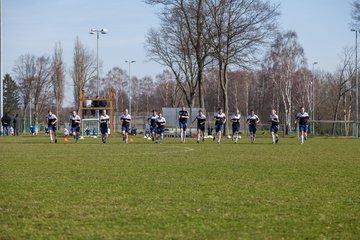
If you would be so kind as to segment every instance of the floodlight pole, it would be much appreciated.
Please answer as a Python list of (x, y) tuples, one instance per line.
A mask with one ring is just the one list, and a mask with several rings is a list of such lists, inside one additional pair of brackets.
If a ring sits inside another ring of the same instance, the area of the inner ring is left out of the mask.
[(103, 34), (107, 34), (108, 30), (106, 29), (91, 29), (90, 32), (90, 34), (96, 34), (97, 38), (97, 51), (96, 49), (97, 57), (97, 68), (96, 66), (97, 72), (97, 87), (96, 92), (97, 90), (97, 96), (99, 96), (99, 58), (98, 54), (99, 50), (99, 37), (100, 33)]
[[(2, 68), (3, 60), (2, 62), (3, 58), (2, 39), (2, 0), (0, 0), (0, 90), (0, 103), (1, 101), (0, 108), (0, 116), (1, 118), (4, 114), (4, 105), (3, 100), (4, 102), (4, 98), (3, 87), (4, 89), (3, 80), (3, 66)], [(1, 123), (0, 130), (1, 134), (3, 132), (3, 128)]]
[(312, 79), (312, 122), (313, 120), (312, 129), (312, 134), (315, 135), (315, 83), (314, 68), (317, 63), (318, 65), (318, 62), (313, 62), (312, 69), (312, 74), (313, 72)]
[(359, 137), (359, 93), (358, 68), (358, 52), (357, 48), (358, 48), (357, 44), (358, 40), (357, 41), (359, 31), (354, 29), (351, 29), (351, 31), (355, 32), (355, 69), (356, 87), (356, 127), (355, 131), (356, 137)]

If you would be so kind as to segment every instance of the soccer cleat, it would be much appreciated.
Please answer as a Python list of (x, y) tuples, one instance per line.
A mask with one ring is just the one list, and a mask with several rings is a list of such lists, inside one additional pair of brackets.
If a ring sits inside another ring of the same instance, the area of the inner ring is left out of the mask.
[(201, 141), (197, 140), (197, 144), (198, 143)]
[(276, 138), (275, 144), (276, 143), (277, 144), (279, 140), (279, 138)]
[(56, 138), (54, 142), (57, 143), (57, 139)]

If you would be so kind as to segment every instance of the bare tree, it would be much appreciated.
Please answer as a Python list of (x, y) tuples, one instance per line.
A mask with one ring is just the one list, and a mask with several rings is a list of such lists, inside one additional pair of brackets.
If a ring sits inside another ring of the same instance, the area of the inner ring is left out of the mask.
[[(205, 41), (206, 37), (205, 25), (207, 14), (205, 6), (205, 0), (192, 1), (190, 0), (146, 0), (147, 3), (154, 5), (159, 4), (163, 6), (160, 17), (162, 21), (162, 29), (158, 32), (153, 31), (149, 33), (147, 42), (150, 47), (149, 52), (149, 56), (156, 56), (151, 60), (155, 60), (160, 55), (162, 59), (165, 56), (167, 60), (176, 58), (178, 64), (171, 64), (163, 59), (159, 61), (170, 68), (174, 74), (177, 80), (185, 79), (187, 86), (184, 86), (184, 81), (178, 81), (179, 86), (184, 92), (189, 107), (192, 107), (194, 103), (195, 91), (198, 90), (199, 106), (205, 107), (203, 84), (203, 74), (207, 59), (210, 45)], [(161, 37), (160, 39), (170, 41), (152, 41), (156, 34), (162, 33), (169, 35), (166, 37)], [(153, 51), (161, 45), (158, 43), (162, 43), (162, 52)], [(188, 91), (191, 94), (187, 95)], [(171, 47), (174, 42), (175, 44)]]
[(303, 48), (300, 45), (297, 40), (297, 34), (291, 30), (287, 32), (282, 34), (280, 32), (271, 48), (269, 55), (271, 64), (271, 68), (273, 79), (274, 84), (276, 84), (280, 92), (285, 112), (285, 121), (289, 128), (292, 121), (293, 107), (293, 90), (295, 76), (296, 72), (305, 67), (306, 65), (306, 61)]
[(128, 102), (128, 98), (126, 90), (127, 90), (128, 86), (128, 77), (125, 71), (122, 69), (118, 67), (114, 67), (107, 73), (105, 77), (101, 79), (101, 85), (104, 92), (105, 93), (109, 93), (110, 89), (114, 89), (116, 93), (116, 110), (119, 111), (123, 109), (127, 106)]
[(40, 113), (43, 112), (45, 106), (47, 106), (48, 100), (53, 98), (51, 97), (53, 97), (50, 86), (51, 76), (51, 62), (49, 57), (41, 56), (43, 57), (38, 57), (36, 60), (36, 71), (35, 80), (32, 85), (34, 102), (34, 115), (35, 125), (38, 125), (39, 116), (41, 116)]
[[(354, 79), (354, 73), (355, 71), (353, 59), (353, 49), (346, 48), (344, 50), (342, 63), (334, 76), (335, 76), (334, 81), (334, 85), (336, 89), (336, 103), (334, 108), (333, 121), (338, 120), (340, 112), (342, 112), (340, 118), (346, 122), (350, 120), (351, 118), (353, 99), (352, 93), (355, 86), (353, 79)], [(344, 124), (345, 130), (345, 134), (348, 135), (350, 128), (349, 124)], [(333, 128), (333, 135), (335, 131), (335, 122)]]
[(65, 68), (63, 60), (63, 50), (61, 46), (60, 42), (55, 44), (53, 57), (52, 58), (52, 69), (51, 82), (53, 89), (53, 93), (55, 97), (56, 105), (56, 115), (59, 116), (59, 109), (61, 109), (63, 105), (64, 95), (65, 73)]
[(96, 78), (96, 60), (94, 56), (90, 54), (80, 41), (81, 40), (77, 37), (75, 42), (74, 53), (73, 64), (71, 72), (74, 85), (74, 101), (76, 109), (79, 109), (79, 97), (80, 91), (84, 89), (86, 85), (91, 79)]
[[(48, 100), (52, 98), (52, 94), (49, 90), (50, 82), (51, 65), (50, 58), (45, 56), (37, 57), (29, 54), (20, 56), (17, 60), (15, 66), (13, 70), (14, 71), (16, 80), (19, 86), (20, 98), (21, 103), (23, 106), (23, 116), (25, 116), (28, 109), (29, 105), (34, 104), (31, 110), (33, 109), (34, 120), (34, 124), (38, 125), (39, 116), (41, 112), (43, 112), (44, 107), (48, 105)], [(24, 127), (26, 124), (26, 118), (24, 118)]]
[(211, 46), (211, 53), (218, 63), (218, 77), (223, 94), (224, 110), (227, 116), (229, 112), (228, 88), (229, 84), (228, 73), (231, 66), (247, 67), (252, 63), (255, 58), (258, 48), (264, 44), (273, 35), (277, 25), (276, 21), (278, 14), (277, 7), (272, 5), (269, 1), (251, 0), (229, 0), (225, 1), (217, 0), (207, 0), (206, 2), (210, 15), (207, 22), (208, 40)]
[(181, 100), (182, 95), (177, 83), (176, 83), (171, 72), (165, 70), (160, 74), (156, 76), (156, 86), (155, 93), (157, 105), (157, 108), (160, 108), (161, 106), (170, 107), (175, 107), (179, 105)]

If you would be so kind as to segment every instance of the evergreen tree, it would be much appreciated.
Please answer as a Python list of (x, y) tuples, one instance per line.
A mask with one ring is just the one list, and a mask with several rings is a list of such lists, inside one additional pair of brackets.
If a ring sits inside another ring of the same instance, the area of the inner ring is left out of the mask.
[(3, 83), (4, 83), (3, 87), (4, 87), (3, 91), (4, 95), (4, 112), (9, 113), (7, 114), (11, 115), (17, 111), (18, 109), (19, 104), (19, 100), (18, 87), (16, 83), (9, 74), (5, 74)]

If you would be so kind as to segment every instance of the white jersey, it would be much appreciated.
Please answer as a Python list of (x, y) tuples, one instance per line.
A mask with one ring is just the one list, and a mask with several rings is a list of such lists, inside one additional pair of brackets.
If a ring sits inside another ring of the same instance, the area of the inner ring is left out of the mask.
[(52, 115), (48, 114), (47, 113), (46, 118), (48, 122), (48, 125), (53, 125), (53, 124), (57, 119), (56, 115), (54, 114), (50, 114)]
[(159, 116), (156, 120), (156, 124), (158, 128), (164, 128), (166, 123), (166, 119), (163, 117), (160, 118)]
[(70, 117), (71, 127), (78, 127), (80, 124), (81, 119), (79, 115), (71, 115)]
[(231, 125), (236, 126), (240, 126), (240, 122), (241, 116), (240, 114), (234, 114), (231, 116), (231, 120), (233, 124)]
[(259, 118), (256, 114), (252, 115), (250, 114), (247, 118), (247, 123), (248, 121), (251, 126), (256, 126), (256, 125), (259, 120)]
[(269, 120), (273, 126), (276, 125), (280, 124), (279, 123), (279, 119), (277, 114), (272, 114), (269, 116)]
[(310, 118), (308, 113), (306, 112), (303, 113), (299, 112), (298, 114), (297, 112), (296, 119), (300, 120), (299, 121), (299, 124), (302, 125), (306, 125), (309, 118)]
[(215, 123), (215, 125), (223, 125), (225, 123), (226, 119), (225, 113), (216, 112), (214, 115)]
[(122, 125), (125, 126), (129, 126), (129, 125), (131, 121), (131, 116), (130, 114), (124, 115), (126, 114), (122, 114), (121, 117)]
[(109, 126), (108, 125), (110, 122), (110, 117), (107, 115), (103, 116), (105, 115), (101, 115), (100, 118), (100, 126), (101, 128), (105, 128)]

